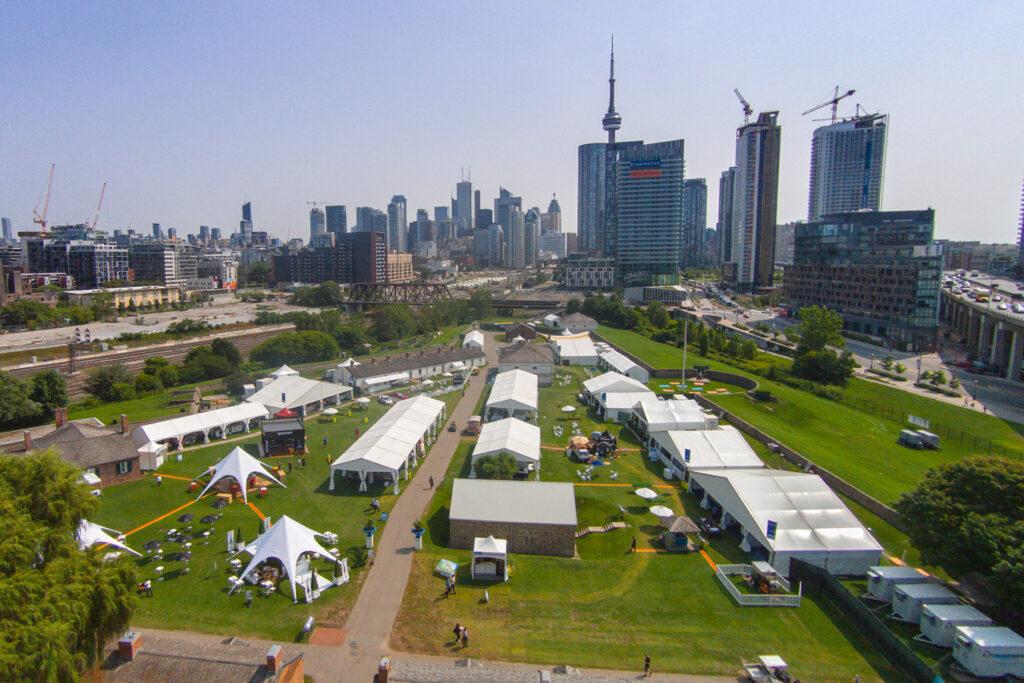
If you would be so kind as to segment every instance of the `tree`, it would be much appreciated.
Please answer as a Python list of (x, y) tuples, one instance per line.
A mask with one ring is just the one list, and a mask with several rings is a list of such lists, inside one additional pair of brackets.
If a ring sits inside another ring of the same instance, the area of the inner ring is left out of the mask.
[(142, 372), (149, 374), (157, 374), (162, 368), (170, 366), (170, 361), (162, 356), (156, 356), (145, 359), (144, 366)]
[(929, 381), (934, 387), (938, 387), (944, 385), (946, 382), (946, 378), (944, 373), (940, 370), (937, 370), (933, 372), (932, 371)]
[(566, 314), (571, 314), (575, 313), (580, 312), (581, 308), (581, 301), (577, 298), (571, 298), (568, 302), (566, 308)]
[(141, 373), (135, 377), (134, 384), (134, 389), (137, 395), (145, 395), (155, 393), (163, 389), (163, 387), (156, 374)]
[[(120, 400), (115, 397), (114, 384), (124, 384), (130, 387), (134, 379), (124, 364), (118, 363), (97, 368), (89, 371), (84, 386), (86, 392), (105, 402)], [(124, 394), (122, 390), (118, 395)]]
[(903, 363), (897, 362), (894, 367), (895, 374), (902, 375), (906, 372), (907, 368)]
[(65, 380), (57, 371), (51, 369), (33, 375), (31, 379), (31, 390), (30, 399), (40, 405), (42, 412), (51, 416), (55, 408), (67, 406), (69, 398)]
[(481, 320), (493, 315), (493, 298), (489, 289), (479, 288), (470, 293), (468, 300), (469, 307), (474, 320)]
[(109, 562), (103, 559), (104, 550), (79, 549), (75, 536), (80, 521), (91, 517), (99, 504), (80, 482), (81, 472), (49, 451), (14, 457), (0, 457), (0, 570), (4, 599), (0, 604), (0, 618), (5, 626), (0, 631), (0, 669), (5, 680), (43, 681), (76, 679), (103, 654), (105, 643), (128, 626), (136, 605), (136, 573), (133, 564), (125, 557)]
[(669, 316), (664, 304), (658, 301), (651, 301), (646, 308), (646, 315), (651, 324), (657, 328), (663, 328), (667, 326), (669, 321)]
[(116, 402), (127, 401), (136, 398), (137, 393), (133, 382), (117, 382), (112, 385), (110, 395), (110, 402)]
[(251, 353), (251, 360), (265, 366), (276, 366), (287, 363), (303, 363), (327, 360), (337, 357), (339, 349), (336, 341), (325, 333), (317, 331), (301, 331), (281, 334), (257, 346)]
[(842, 318), (835, 312), (819, 306), (803, 307), (799, 313), (800, 321), (794, 333), (798, 342), (792, 369), (793, 375), (824, 384), (844, 385), (852, 375), (856, 364), (850, 352), (839, 353), (834, 349), (842, 349), (845, 342), (841, 334), (842, 326)]
[(894, 360), (891, 355), (887, 355), (881, 362), (881, 365), (884, 370), (891, 372), (894, 366)]
[(268, 285), (270, 268), (269, 264), (265, 262), (255, 262), (245, 266), (238, 267), (238, 278), (240, 286), (264, 286)]
[(384, 342), (405, 338), (415, 334), (416, 322), (409, 307), (404, 305), (388, 305), (377, 308), (371, 315), (373, 334), (377, 341)]
[(168, 388), (176, 386), (180, 383), (178, 370), (174, 365), (170, 365), (161, 368), (156, 372), (156, 376), (163, 387)]
[(32, 322), (45, 321), (53, 318), (53, 312), (50, 307), (40, 302), (28, 299), (19, 299), (0, 308), (0, 321), (5, 326), (24, 326)]
[(30, 397), (30, 389), (21, 380), (6, 372), (0, 371), (0, 428), (7, 429), (25, 425), (38, 417), (42, 410), (40, 405)]
[(913, 545), (921, 550), (922, 558), (929, 563), (940, 565), (957, 577), (976, 572), (987, 578), (991, 590), (1017, 610), (1024, 610), (1024, 507), (1019, 502), (1024, 499), (1024, 462), (1014, 459), (978, 456), (943, 465), (929, 471), (916, 489), (902, 495), (896, 506)]
[(517, 469), (517, 463), (514, 457), (506, 453), (499, 453), (501, 454), (484, 456), (480, 458), (474, 463), (473, 468), (478, 478), (483, 479), (496, 479), (509, 480), (513, 479)]
[(211, 345), (211, 349), (214, 354), (223, 358), (232, 366), (237, 366), (241, 364), (243, 360), (241, 354), (235, 345), (230, 341), (223, 339), (215, 339)]

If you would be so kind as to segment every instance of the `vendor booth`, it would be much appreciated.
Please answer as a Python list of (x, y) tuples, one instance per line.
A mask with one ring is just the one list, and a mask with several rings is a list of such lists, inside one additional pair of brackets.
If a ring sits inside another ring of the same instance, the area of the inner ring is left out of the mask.
[(286, 488), (284, 484), (272, 474), (261, 462), (239, 447), (235, 447), (231, 452), (215, 465), (206, 471), (213, 471), (210, 480), (199, 495), (200, 498), (227, 478), (234, 481), (224, 483), (230, 487), (230, 492), (241, 496), (244, 502), (248, 503), (247, 496), (249, 485), (266, 486), (261, 480), (275, 483)]
[(485, 538), (474, 538), (471, 577), (475, 580), (486, 580), (507, 581), (509, 577), (507, 551), (507, 541), (503, 539), (495, 539), (493, 535)]

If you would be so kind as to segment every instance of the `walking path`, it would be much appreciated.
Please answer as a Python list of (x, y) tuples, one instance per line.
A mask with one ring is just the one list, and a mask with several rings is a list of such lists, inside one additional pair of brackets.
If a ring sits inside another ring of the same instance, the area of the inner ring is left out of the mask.
[[(449, 432), (444, 429), (390, 513), (388, 523), (377, 544), (374, 563), (367, 576), (345, 626), (348, 638), (346, 651), (338, 654), (344, 660), (345, 680), (372, 681), (380, 658), (388, 652), (388, 639), (399, 611), (413, 562), (413, 538), (410, 530), (426, 509), (434, 492), (427, 482), (431, 476), (439, 484), (461, 442), (461, 432)], [(476, 376), (471, 376), (463, 398), (457, 404), (449, 418), (462, 428), (473, 413), (486, 384), (485, 371)], [(488, 334), (486, 353), (489, 368), (496, 367), (498, 359), (495, 335)]]

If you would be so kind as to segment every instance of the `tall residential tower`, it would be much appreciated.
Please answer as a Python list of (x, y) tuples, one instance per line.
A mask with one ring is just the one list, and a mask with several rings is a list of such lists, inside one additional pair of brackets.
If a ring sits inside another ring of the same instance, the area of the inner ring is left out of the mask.
[(855, 117), (817, 128), (812, 139), (808, 211), (808, 221), (817, 221), (829, 214), (863, 210), (878, 211), (881, 207), (887, 127), (887, 117), (879, 113)]
[(740, 292), (773, 287), (775, 230), (776, 224), (781, 134), (781, 127), (777, 124), (778, 112), (761, 112), (755, 122), (744, 125), (737, 130), (735, 176), (733, 191), (733, 202), (731, 264), (727, 269), (727, 278)]

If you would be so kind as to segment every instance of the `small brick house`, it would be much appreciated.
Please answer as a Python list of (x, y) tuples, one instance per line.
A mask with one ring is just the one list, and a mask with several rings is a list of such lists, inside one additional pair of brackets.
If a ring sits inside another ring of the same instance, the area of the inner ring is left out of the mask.
[(471, 479), (455, 479), (449, 516), (450, 526), (449, 547), (472, 550), (475, 539), (491, 536), (508, 541), (508, 551), (512, 553), (535, 554), (571, 557), (575, 556), (575, 534), (577, 522), (573, 484), (564, 482), (514, 481)]
[(23, 452), (39, 451), (52, 448), (67, 462), (99, 477), (103, 486), (134, 480), (142, 476), (141, 457), (138, 447), (130, 437), (129, 423), (123, 414), (117, 426), (105, 426), (94, 420), (67, 421), (66, 408), (57, 410), (56, 429), (42, 437), (32, 438), (31, 432), (25, 431)]

